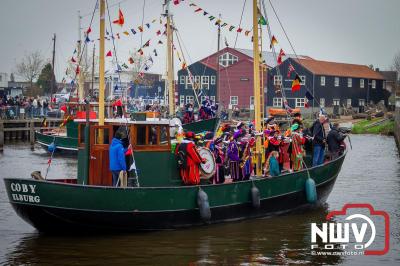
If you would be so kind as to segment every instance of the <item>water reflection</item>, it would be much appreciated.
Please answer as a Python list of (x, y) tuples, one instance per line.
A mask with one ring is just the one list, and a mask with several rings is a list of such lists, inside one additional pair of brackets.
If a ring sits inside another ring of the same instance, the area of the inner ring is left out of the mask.
[(65, 236), (61, 237), (35, 234), (24, 237), (16, 247), (6, 255), (6, 264), (52, 264), (58, 261), (66, 265), (78, 263), (86, 265), (91, 264), (103, 264), (105, 258), (115, 264), (129, 264), (142, 265), (146, 264), (165, 265), (244, 265), (254, 263), (259, 265), (280, 264), (339, 264), (343, 259), (339, 256), (310, 256), (310, 233), (309, 222), (322, 222), (328, 211), (327, 205), (309, 211), (305, 214), (299, 213), (276, 217), (222, 225), (217, 225), (184, 230), (144, 233), (127, 235), (83, 236), (78, 238)]

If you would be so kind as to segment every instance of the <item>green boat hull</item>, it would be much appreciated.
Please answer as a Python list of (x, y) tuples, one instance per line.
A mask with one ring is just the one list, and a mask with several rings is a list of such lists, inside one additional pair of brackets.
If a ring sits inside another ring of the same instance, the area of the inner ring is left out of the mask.
[(43, 148), (47, 150), (48, 146), (52, 143), (54, 142), (57, 148), (56, 151), (61, 152), (75, 153), (75, 155), (78, 151), (78, 139), (76, 138), (65, 136), (60, 136), (41, 133), (37, 131), (35, 131), (35, 136), (36, 142), (42, 146)]
[(219, 118), (210, 118), (212, 119), (201, 120), (194, 122), (186, 124), (183, 124), (182, 126), (185, 131), (191, 131), (197, 134), (198, 133), (206, 131), (215, 132), (217, 129), (219, 122)]
[[(5, 184), (10, 202), (15, 210), (22, 218), (40, 231), (58, 233), (64, 232), (95, 231), (103, 232), (157, 230), (171, 229), (269, 216), (290, 211), (297, 208), (314, 206), (306, 201), (305, 182), (308, 176), (307, 171), (303, 171), (291, 173), (272, 178), (255, 178), (254, 180), (214, 185), (159, 187), (135, 187), (121, 188), (94, 186), (89, 186), (50, 181), (40, 181), (28, 179), (4, 178)], [(319, 203), (325, 202), (333, 187), (342, 165), (345, 155), (337, 159), (318, 167), (309, 168), (311, 177), (315, 180)], [(207, 194), (211, 212), (211, 219), (204, 221), (201, 217), (197, 203), (197, 197), (200, 188)], [(260, 190), (260, 208), (253, 207), (251, 193), (253, 183)]]

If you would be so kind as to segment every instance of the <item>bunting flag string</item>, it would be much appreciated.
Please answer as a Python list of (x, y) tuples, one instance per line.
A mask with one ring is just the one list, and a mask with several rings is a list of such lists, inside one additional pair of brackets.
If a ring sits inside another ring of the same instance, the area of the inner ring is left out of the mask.
[(120, 8), (118, 14), (118, 19), (113, 21), (113, 23), (118, 25), (122, 27), (124, 24), (124, 17), (122, 12)]

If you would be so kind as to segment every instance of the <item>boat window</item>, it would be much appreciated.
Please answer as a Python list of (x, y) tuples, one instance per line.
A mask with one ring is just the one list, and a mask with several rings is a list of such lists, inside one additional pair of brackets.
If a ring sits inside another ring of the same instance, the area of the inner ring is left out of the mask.
[(146, 130), (147, 126), (145, 125), (137, 125), (136, 130), (137, 134), (136, 135), (136, 145), (146, 145)]
[[(95, 128), (94, 144), (111, 144), (109, 143), (110, 129), (108, 128)], [(100, 132), (103, 132), (103, 140), (102, 142), (100, 136), (101, 136)]]
[(150, 126), (149, 127), (149, 145), (157, 145), (158, 139), (158, 126), (154, 125)]
[(161, 126), (160, 135), (160, 145), (168, 145), (168, 127), (166, 126)]

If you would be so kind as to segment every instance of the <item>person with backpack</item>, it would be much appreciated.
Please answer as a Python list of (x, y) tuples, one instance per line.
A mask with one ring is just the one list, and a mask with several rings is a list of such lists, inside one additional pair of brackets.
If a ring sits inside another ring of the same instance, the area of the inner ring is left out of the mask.
[(326, 137), (325, 132), (323, 124), (324, 124), (326, 120), (326, 116), (325, 115), (321, 113), (318, 118), (313, 124), (311, 129), (313, 142), (313, 167), (316, 166), (323, 164), (325, 155)]

